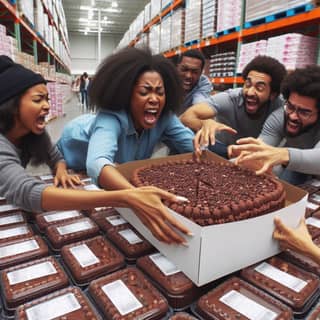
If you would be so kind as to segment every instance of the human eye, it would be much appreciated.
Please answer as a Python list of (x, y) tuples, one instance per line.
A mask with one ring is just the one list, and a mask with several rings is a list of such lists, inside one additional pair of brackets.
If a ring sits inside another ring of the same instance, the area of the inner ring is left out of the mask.
[(256, 90), (259, 92), (263, 92), (265, 90), (266, 86), (263, 84), (260, 84), (256, 85)]
[(311, 111), (309, 110), (302, 109), (298, 109), (298, 114), (299, 112), (300, 116), (305, 117), (309, 117), (311, 115)]

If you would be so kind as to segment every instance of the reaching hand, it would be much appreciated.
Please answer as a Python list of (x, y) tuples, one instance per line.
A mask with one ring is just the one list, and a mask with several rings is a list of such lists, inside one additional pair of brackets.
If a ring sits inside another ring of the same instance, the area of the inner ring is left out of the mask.
[(187, 235), (191, 235), (190, 231), (172, 216), (162, 202), (161, 199), (170, 201), (171, 202), (179, 202), (176, 196), (158, 188), (154, 187), (142, 187), (128, 190), (127, 197), (128, 204), (134, 209), (134, 211), (138, 217), (157, 239), (169, 244), (182, 244), (187, 245), (186, 240), (176, 231), (178, 230)]
[(201, 155), (203, 147), (206, 147), (210, 145), (214, 145), (215, 143), (215, 138), (216, 132), (222, 131), (226, 131), (230, 133), (231, 134), (235, 134), (238, 132), (237, 131), (230, 127), (224, 124), (218, 122), (212, 119), (208, 119), (206, 120), (202, 120), (202, 127), (196, 134), (193, 141), (195, 153), (195, 154), (198, 159)]
[(273, 235), (274, 238), (280, 242), (280, 247), (283, 249), (290, 249), (306, 255), (310, 256), (314, 248), (315, 244), (314, 244), (306, 226), (304, 217), (302, 218), (297, 228), (293, 229), (284, 225), (282, 221), (277, 217), (274, 219), (275, 229)]
[(289, 160), (289, 154), (288, 149), (270, 146), (261, 141), (260, 139), (250, 138), (244, 138), (237, 140), (237, 145), (233, 145), (228, 147), (228, 153), (229, 157), (236, 157), (235, 164), (244, 166), (255, 170), (258, 175), (262, 174), (267, 172), (270, 173), (275, 165), (282, 164), (286, 165)]
[(66, 188), (69, 186), (70, 186), (75, 189), (77, 186), (78, 185), (83, 185), (83, 184), (79, 176), (78, 175), (70, 174), (65, 170), (57, 170), (56, 174), (54, 178), (54, 186), (56, 186), (56, 187), (60, 185), (64, 188)]

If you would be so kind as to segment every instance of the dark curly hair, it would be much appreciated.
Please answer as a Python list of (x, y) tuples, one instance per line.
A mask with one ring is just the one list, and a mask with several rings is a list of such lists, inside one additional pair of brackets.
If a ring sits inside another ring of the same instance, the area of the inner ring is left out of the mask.
[(242, 78), (246, 79), (250, 71), (255, 71), (269, 75), (271, 78), (271, 91), (278, 95), (280, 92), (281, 83), (286, 75), (287, 73), (284, 65), (277, 60), (271, 57), (267, 56), (259, 55), (249, 62), (245, 67), (242, 72)]
[(285, 99), (287, 100), (292, 92), (294, 92), (302, 96), (305, 96), (316, 99), (317, 107), (320, 111), (320, 66), (315, 65), (311, 65), (304, 68), (300, 68), (288, 74), (288, 75), (284, 80), (281, 87), (281, 91)]
[(198, 50), (192, 49), (193, 50), (188, 50), (179, 55), (177, 60), (177, 64), (180, 64), (183, 58), (183, 57), (187, 57), (194, 58), (200, 60), (202, 64), (201, 67), (201, 69), (202, 71), (205, 65), (205, 58), (202, 52)]
[[(30, 159), (32, 164), (37, 165), (44, 163), (48, 163), (49, 159), (49, 148), (52, 148), (50, 137), (46, 131), (40, 135), (38, 135), (31, 133), (23, 137), (21, 144), (19, 147), (22, 151), (21, 157), (23, 166), (26, 166)], [(19, 113), (19, 108), (21, 99), (24, 93), (23, 93), (18, 96), (14, 97), (0, 105), (0, 133), (5, 135), (14, 127), (16, 115)]]
[(107, 57), (100, 65), (90, 85), (89, 92), (90, 104), (91, 108), (97, 107), (98, 109), (113, 110), (119, 110), (124, 109), (130, 112), (130, 105), (133, 88), (141, 74), (147, 71), (156, 71), (161, 75), (164, 85), (166, 97), (166, 102), (163, 111), (164, 113), (169, 111), (176, 112), (182, 102), (183, 98), (182, 89), (179, 76), (173, 63), (160, 55), (152, 55), (150, 49), (146, 48), (141, 49), (130, 47), (121, 50)]

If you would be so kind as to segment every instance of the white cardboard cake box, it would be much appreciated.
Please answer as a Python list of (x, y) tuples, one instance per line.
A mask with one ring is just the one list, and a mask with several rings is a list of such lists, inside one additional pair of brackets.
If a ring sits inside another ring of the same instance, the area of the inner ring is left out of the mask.
[[(157, 240), (135, 215), (131, 209), (125, 208), (117, 208), (121, 215), (128, 221), (147, 239), (163, 254), (169, 259), (182, 271), (198, 286), (204, 285), (214, 280), (272, 256), (280, 252), (278, 242), (272, 238), (274, 227), (273, 221), (275, 216), (280, 217), (285, 224), (292, 227), (296, 227), (304, 214), (307, 202), (307, 193), (301, 189), (283, 182), (286, 192), (286, 207), (268, 214), (251, 219), (223, 224), (202, 227), (170, 209), (168, 209), (176, 219), (180, 220), (193, 233), (192, 237), (186, 237), (188, 241), (188, 247), (173, 245), (168, 245)], [(153, 159), (130, 162), (121, 165), (117, 167), (121, 173), (129, 179), (134, 169), (152, 163), (161, 163), (169, 160), (182, 159), (191, 159), (192, 153), (163, 158)], [(204, 156), (217, 161), (227, 161), (210, 152), (206, 152)]]

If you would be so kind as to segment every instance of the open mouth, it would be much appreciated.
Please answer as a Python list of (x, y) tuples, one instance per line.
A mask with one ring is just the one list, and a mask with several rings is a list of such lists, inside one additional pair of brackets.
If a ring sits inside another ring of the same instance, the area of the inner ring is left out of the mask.
[(155, 124), (158, 118), (158, 110), (154, 109), (148, 109), (150, 110), (145, 110), (144, 113), (144, 120), (147, 124), (151, 125)]
[(41, 130), (43, 130), (45, 128), (46, 124), (46, 115), (41, 115), (43, 116), (39, 116), (36, 121), (37, 128)]
[(246, 102), (246, 109), (248, 113), (256, 113), (259, 107), (259, 104), (257, 99), (248, 99), (247, 97)]

